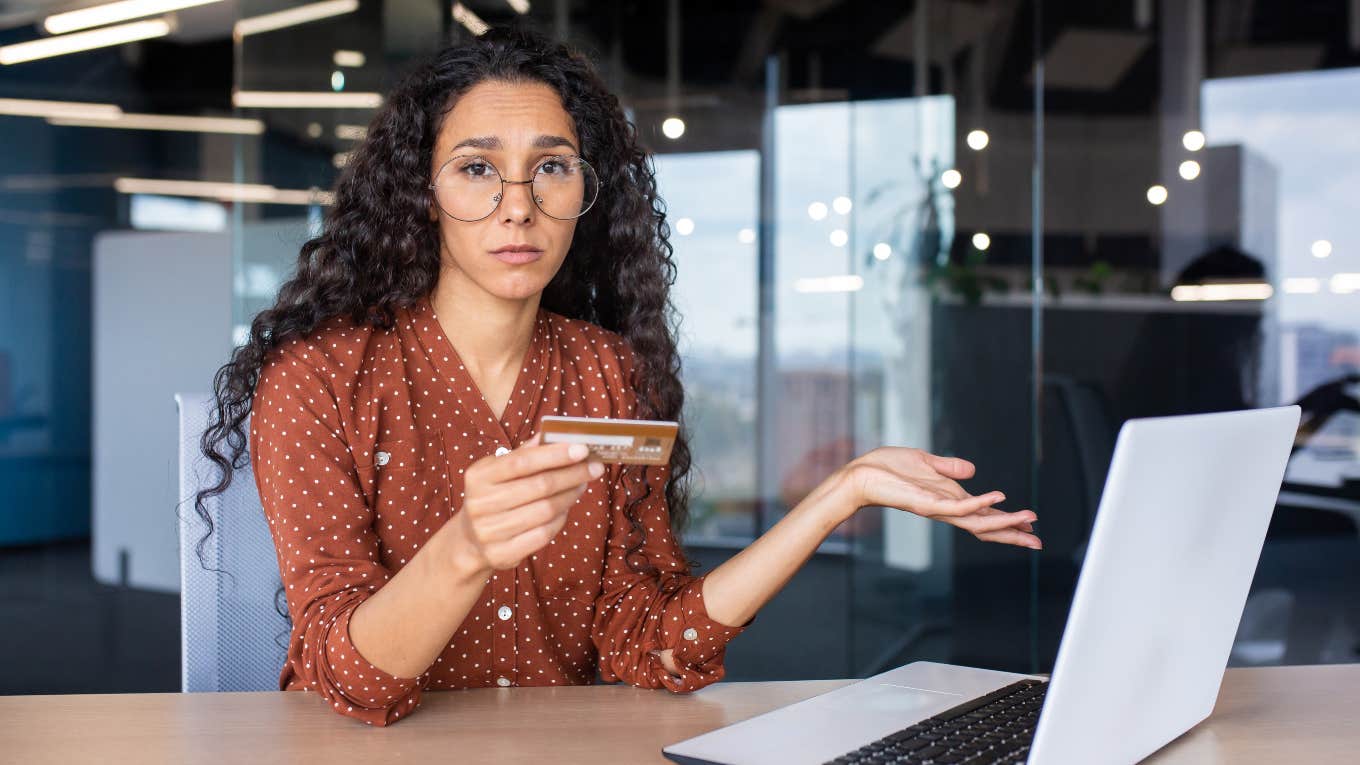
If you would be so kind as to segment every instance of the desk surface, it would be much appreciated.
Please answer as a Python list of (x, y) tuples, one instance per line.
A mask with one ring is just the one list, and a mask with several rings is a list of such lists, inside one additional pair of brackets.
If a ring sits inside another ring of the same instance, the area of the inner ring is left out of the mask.
[[(685, 696), (618, 685), (478, 690), (428, 693), (418, 713), (391, 727), (379, 730), (341, 718), (310, 693), (143, 694), (0, 697), (0, 737), (6, 758), (25, 763), (98, 761), (105, 762), (339, 762), (376, 763), (397, 760), (488, 762), (623, 763), (663, 762), (660, 747), (844, 685), (848, 680), (719, 684)], [(1214, 716), (1148, 760), (1159, 765), (1178, 763), (1354, 762), (1360, 743), (1360, 665), (1228, 670)]]

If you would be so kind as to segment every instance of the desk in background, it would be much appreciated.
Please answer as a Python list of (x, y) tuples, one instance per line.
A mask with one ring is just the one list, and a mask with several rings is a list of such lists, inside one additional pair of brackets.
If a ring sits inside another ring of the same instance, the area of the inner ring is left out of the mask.
[[(513, 763), (660, 763), (662, 746), (840, 687), (848, 680), (716, 684), (687, 697), (619, 685), (475, 690), (427, 693), (419, 713), (389, 728), (373, 729), (336, 715), (314, 695), (301, 693), (140, 694), (0, 697), (0, 760), (28, 763), (116, 762), (155, 763), (251, 763), (437, 761)], [(1229, 669), (1214, 716), (1148, 760), (1159, 765), (1190, 763), (1352, 763), (1360, 752), (1360, 665)]]

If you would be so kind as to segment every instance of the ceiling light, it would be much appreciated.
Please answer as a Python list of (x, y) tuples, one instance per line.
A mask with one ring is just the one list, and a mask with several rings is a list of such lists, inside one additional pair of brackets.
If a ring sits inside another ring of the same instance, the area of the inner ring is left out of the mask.
[(452, 7), (452, 15), (455, 21), (459, 22), (470, 32), (475, 36), (479, 36), (487, 31), (489, 27), (482, 19), (460, 2), (455, 2)]
[(1272, 296), (1273, 292), (1271, 285), (1264, 283), (1242, 283), (1236, 284), (1179, 285), (1173, 288), (1171, 294), (1172, 299), (1179, 302), (1186, 302), (1264, 300)]
[(362, 52), (349, 50), (336, 50), (333, 54), (333, 62), (335, 66), (340, 67), (356, 68), (363, 67), (366, 61), (366, 57)]
[(323, 2), (307, 4), (284, 10), (243, 19), (236, 22), (233, 28), (233, 34), (238, 39), (248, 36), (290, 27), (354, 12), (359, 8), (359, 0), (327, 0)]
[(1320, 280), (1316, 278), (1298, 277), (1293, 278), (1286, 278), (1283, 283), (1284, 291), (1289, 294), (1314, 294), (1319, 292), (1321, 287)]
[(345, 108), (368, 109), (380, 107), (383, 100), (381, 94), (373, 92), (346, 92), (340, 93), (318, 92), (264, 91), (236, 91), (233, 95), (233, 105), (239, 108)]
[(366, 137), (367, 131), (366, 126), (345, 124), (339, 124), (334, 129), (335, 135), (338, 139), (345, 140), (361, 140)]
[(1349, 294), (1360, 290), (1360, 273), (1337, 273), (1331, 277), (1329, 285), (1332, 292), (1336, 294)]
[(117, 118), (123, 111), (114, 104), (0, 98), (0, 115), (72, 119), (108, 120)]
[(263, 184), (244, 184), (195, 181), (182, 181), (134, 178), (117, 178), (114, 183), (115, 190), (127, 194), (158, 194), (162, 195), (217, 199), (223, 201), (281, 204), (329, 204), (333, 201), (331, 193), (319, 190), (286, 190)]
[(678, 117), (671, 117), (664, 120), (662, 124), (662, 133), (668, 138), (673, 140), (678, 139), (684, 134), (686, 127), (685, 121)]
[(118, 2), (107, 3), (56, 14), (46, 18), (42, 26), (49, 34), (58, 35), (89, 28), (107, 25), (213, 3), (222, 0), (122, 0)]
[(251, 135), (259, 135), (265, 132), (265, 125), (262, 120), (252, 119), (142, 114), (123, 113), (109, 118), (91, 118), (49, 117), (47, 121), (53, 125), (108, 128)]
[(39, 39), (0, 47), (0, 64), (8, 65), (159, 37), (169, 34), (172, 28), (171, 24), (162, 18), (101, 28), (83, 32)]

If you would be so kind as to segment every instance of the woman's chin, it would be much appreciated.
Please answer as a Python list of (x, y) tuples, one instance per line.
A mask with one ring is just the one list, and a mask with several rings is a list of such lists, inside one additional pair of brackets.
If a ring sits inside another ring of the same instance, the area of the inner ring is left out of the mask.
[(494, 279), (488, 286), (488, 291), (499, 299), (509, 301), (524, 300), (542, 293), (551, 279), (551, 274), (546, 279), (536, 274), (523, 273), (501, 275)]

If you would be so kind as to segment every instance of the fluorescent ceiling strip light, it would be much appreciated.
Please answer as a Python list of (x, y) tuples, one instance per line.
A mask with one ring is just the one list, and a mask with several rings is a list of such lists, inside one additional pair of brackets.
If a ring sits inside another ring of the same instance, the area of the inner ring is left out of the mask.
[(53, 125), (66, 126), (113, 128), (248, 135), (261, 135), (266, 129), (262, 120), (216, 117), (179, 116), (125, 113), (109, 119), (100, 119), (49, 117), (48, 121)]
[(215, 199), (223, 201), (280, 204), (330, 204), (333, 200), (333, 194), (318, 190), (285, 190), (263, 184), (243, 184), (195, 181), (181, 181), (135, 178), (117, 178), (113, 185), (118, 192), (126, 194), (150, 194)]
[(1319, 279), (1306, 277), (1295, 277), (1293, 278), (1286, 278), (1283, 283), (1284, 291), (1289, 294), (1315, 294), (1319, 292), (1321, 288), (1321, 283)]
[(345, 140), (361, 140), (365, 138), (367, 134), (367, 127), (358, 125), (339, 124), (335, 128), (335, 135), (338, 139)]
[(238, 91), (233, 94), (233, 104), (239, 108), (376, 108), (382, 105), (382, 94), (374, 92), (338, 92)]
[(333, 63), (339, 67), (359, 68), (364, 66), (366, 59), (365, 55), (361, 51), (345, 50), (336, 50), (333, 54)]
[(1360, 291), (1360, 273), (1337, 273), (1332, 276), (1329, 283), (1330, 290), (1335, 294), (1349, 294), (1355, 292)]
[(123, 112), (118, 106), (110, 104), (0, 98), (0, 115), (58, 118), (107, 120), (116, 119)]
[(237, 21), (233, 29), (234, 36), (239, 39), (247, 36), (289, 27), (354, 12), (359, 8), (359, 0), (328, 0), (325, 2), (313, 3)]
[(214, 3), (222, 0), (123, 0), (114, 2), (57, 14), (47, 17), (44, 22), (44, 29), (50, 34), (56, 35), (184, 9)]
[(507, 4), (517, 13), (522, 15), (530, 13), (530, 4), (529, 0), (506, 0)]
[(89, 31), (34, 40), (0, 47), (0, 65), (8, 65), (159, 37), (169, 34), (172, 28), (171, 24), (162, 18), (96, 29)]
[(795, 284), (795, 291), (802, 293), (852, 292), (863, 288), (863, 278), (858, 275), (840, 275), (834, 276), (798, 279)]
[(1273, 292), (1271, 285), (1264, 283), (1241, 283), (1232, 284), (1178, 285), (1171, 290), (1171, 298), (1178, 302), (1207, 302), (1253, 300), (1265, 300), (1272, 296)]
[(460, 2), (455, 2), (452, 7), (452, 15), (455, 21), (459, 22), (470, 32), (476, 36), (480, 36), (488, 30), (489, 26), (478, 16)]
[(290, 190), (276, 189), (270, 202), (276, 204), (310, 205), (314, 204), (329, 205), (334, 204), (334, 196), (332, 192), (319, 190)]

